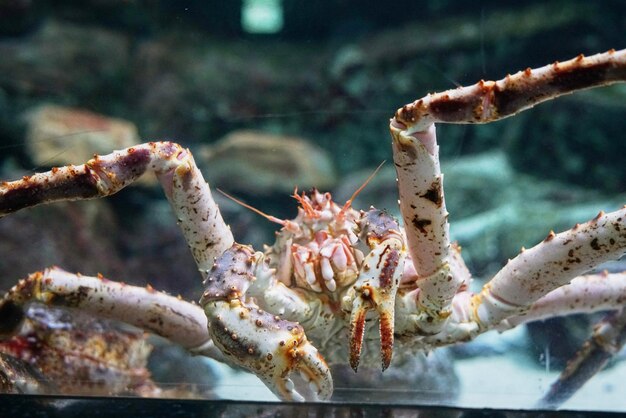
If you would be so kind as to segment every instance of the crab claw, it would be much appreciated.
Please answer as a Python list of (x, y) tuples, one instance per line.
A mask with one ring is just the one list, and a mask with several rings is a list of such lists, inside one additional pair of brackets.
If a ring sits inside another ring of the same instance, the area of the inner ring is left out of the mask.
[(231, 361), (257, 375), (279, 398), (289, 401), (304, 401), (305, 397), (297, 391), (291, 378), (295, 371), (307, 383), (312, 394), (308, 400), (327, 400), (332, 395), (333, 383), (329, 368), (318, 350), (307, 340), (302, 327), (298, 324), (267, 313), (256, 307), (247, 306), (237, 299), (229, 302), (219, 301), (210, 302), (204, 307), (209, 319), (209, 332), (214, 342)]
[(383, 371), (388, 368), (391, 361), (393, 348), (394, 334), (394, 305), (383, 302), (372, 302), (376, 299), (380, 300), (381, 294), (373, 286), (365, 285), (361, 289), (357, 290), (358, 296), (353, 302), (350, 324), (351, 325), (350, 342), (350, 364), (354, 371), (358, 369), (364, 336), (366, 315), (373, 305), (379, 316), (379, 326), (381, 345), (381, 362)]
[(285, 320), (264, 311), (251, 301), (244, 301), (245, 293), (257, 276), (267, 273), (267, 268), (263, 263), (261, 253), (255, 253), (251, 247), (235, 244), (217, 259), (205, 282), (207, 286), (200, 302), (207, 316), (210, 336), (215, 344), (229, 360), (255, 374), (281, 399), (289, 401), (302, 401), (306, 398), (297, 391), (290, 377), (294, 374), (309, 384), (305, 395), (312, 400), (322, 400), (329, 399), (333, 390), (333, 383), (329, 368), (317, 350), (307, 339), (302, 326), (294, 322)]
[(365, 258), (357, 281), (344, 300), (344, 309), (351, 311), (350, 354), (350, 365), (356, 372), (359, 365), (365, 331), (365, 323), (368, 311), (374, 309), (379, 317), (379, 327), (381, 343), (381, 359), (383, 371), (389, 367), (392, 358), (394, 335), (394, 310), (396, 293), (400, 283), (406, 254), (403, 239), (396, 222), (386, 213), (376, 210), (371, 210), (363, 215), (361, 222), (362, 232), (366, 235), (367, 241), (371, 248), (370, 252)]

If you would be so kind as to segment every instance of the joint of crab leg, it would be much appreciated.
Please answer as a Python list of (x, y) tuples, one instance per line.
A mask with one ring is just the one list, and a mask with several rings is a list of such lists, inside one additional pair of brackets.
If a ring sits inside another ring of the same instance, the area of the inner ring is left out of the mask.
[(205, 306), (205, 311), (209, 320), (209, 331), (216, 346), (221, 349), (227, 359), (255, 374), (281, 399), (291, 401), (304, 401), (303, 395), (296, 391), (290, 376), (295, 372), (299, 372), (296, 376), (305, 375), (313, 394), (313, 399), (327, 399), (331, 396), (333, 388), (331, 374), (324, 360), (317, 350), (307, 339), (301, 326), (296, 323), (284, 320), (260, 309), (251, 303), (246, 304), (236, 298), (228, 302), (221, 300), (209, 301)]
[(381, 361), (383, 370), (387, 369), (392, 359), (394, 332), (394, 316), (395, 298), (401, 279), (405, 256), (404, 242), (396, 222), (384, 212), (373, 209), (364, 214), (360, 222), (361, 233), (365, 235), (371, 250), (364, 260), (359, 278), (343, 301), (344, 309), (351, 311), (350, 356), (351, 367), (356, 371), (358, 367), (365, 331), (365, 323), (367, 311), (371, 309), (375, 310), (379, 317), (379, 325), (381, 344)]
[(610, 51), (587, 57), (581, 56), (556, 64), (550, 64), (540, 68), (521, 71), (497, 81), (481, 81), (473, 85), (428, 95), (397, 110), (391, 126), (404, 131), (407, 135), (424, 130), (434, 123), (486, 123), (508, 117), (544, 101), (579, 90), (626, 80), (626, 51)]
[[(393, 150), (394, 163), (397, 171), (400, 208), (402, 215), (407, 236), (408, 250), (411, 256), (418, 277), (427, 277), (437, 272), (450, 256), (450, 247), (448, 214), (445, 203), (443, 185), (443, 176), (440, 169), (438, 151), (436, 140), (435, 127), (431, 125), (428, 130), (423, 133), (423, 138), (418, 139), (392, 126)], [(451, 300), (454, 295), (455, 291), (446, 297)]]
[(297, 391), (289, 376), (297, 371), (307, 376), (315, 399), (328, 399), (332, 393), (332, 379), (327, 365), (315, 348), (307, 339), (301, 326), (294, 322), (285, 320), (262, 310), (252, 302), (244, 301), (246, 293), (255, 279), (257, 273), (264, 274), (266, 270), (261, 253), (254, 253), (251, 247), (235, 244), (217, 259), (205, 282), (207, 287), (200, 302), (204, 309), (209, 322), (209, 332), (214, 343), (223, 352), (227, 359), (257, 375), (273, 392), (283, 400), (298, 401), (304, 400), (303, 396)]
[[(456, 247), (450, 243), (448, 218), (443, 189), (443, 176), (440, 170), (435, 126), (431, 124), (418, 132), (404, 129), (407, 125), (394, 119), (390, 125), (393, 142), (394, 161), (396, 168), (400, 198), (400, 207), (404, 222), (411, 259), (416, 274), (412, 286), (419, 288), (417, 295), (417, 308), (421, 314), (413, 316), (413, 326), (423, 335), (433, 335), (443, 330), (450, 315), (452, 300), (460, 289), (469, 282), (468, 273)], [(405, 279), (406, 285), (411, 284)], [(416, 106), (424, 104), (417, 102)]]
[(219, 209), (212, 197), (209, 185), (204, 180), (189, 151), (174, 143), (165, 141), (141, 144), (103, 156), (96, 156), (83, 165), (54, 168), (48, 172), (26, 177), (16, 181), (0, 183), (0, 217), (24, 208), (57, 201), (78, 200), (90, 199), (112, 195), (136, 180), (148, 170), (156, 173), (179, 221), (184, 235), (201, 272), (209, 270), (215, 258), (232, 245), (234, 240), (232, 234), (220, 215)]
[(542, 297), (603, 262), (621, 257), (626, 251), (626, 207), (608, 214), (600, 213), (596, 218), (559, 234), (552, 233), (544, 240), (530, 249), (526, 249), (506, 264), (482, 290), (472, 298), (472, 308), (474, 320), (484, 329), (496, 326), (506, 318), (523, 313)]

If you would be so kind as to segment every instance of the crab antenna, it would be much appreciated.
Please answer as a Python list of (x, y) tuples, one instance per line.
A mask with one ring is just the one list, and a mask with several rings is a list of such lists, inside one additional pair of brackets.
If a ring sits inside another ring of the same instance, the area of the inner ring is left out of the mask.
[(285, 227), (288, 221), (280, 219), (274, 216), (269, 215), (254, 207), (230, 195), (217, 187), (217, 191), (226, 197), (230, 199), (236, 203), (264, 217), (270, 221), (277, 223)]
[(350, 208), (353, 201), (357, 196), (367, 185), (374, 177), (386, 162), (384, 159), (374, 171), (352, 195), (346, 202), (339, 213), (340, 217), (344, 215), (346, 211)]

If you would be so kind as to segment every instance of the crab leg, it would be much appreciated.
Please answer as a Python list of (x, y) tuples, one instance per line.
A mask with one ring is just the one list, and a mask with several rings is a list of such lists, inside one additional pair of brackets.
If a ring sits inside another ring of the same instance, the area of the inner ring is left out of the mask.
[(624, 306), (626, 299), (626, 272), (616, 273), (601, 272), (603, 273), (585, 275), (574, 278), (571, 282), (552, 291), (539, 299), (528, 308), (522, 315), (509, 317), (495, 327), (500, 330), (516, 327), (520, 324), (552, 317), (580, 313), (590, 313), (618, 309)]
[(606, 261), (618, 258), (626, 252), (626, 206), (620, 210), (607, 214), (601, 213), (594, 219), (584, 224), (577, 225), (572, 229), (558, 234), (550, 233), (545, 240), (532, 248), (523, 251), (494, 276), (492, 280), (484, 286), (481, 292), (473, 297), (471, 302), (473, 319), (479, 324), (480, 328), (491, 328), (508, 317), (525, 312), (531, 304), (555, 289), (566, 284), (575, 277)]
[(212, 345), (207, 329), (207, 319), (202, 309), (196, 305), (155, 290), (150, 287), (144, 288), (111, 281), (101, 277), (92, 277), (73, 274), (54, 267), (30, 275), (22, 280), (8, 292), (0, 302), (0, 336), (12, 335), (18, 328), (23, 318), (25, 305), (31, 302), (39, 302), (49, 305), (81, 309), (95, 316), (121, 321), (161, 336), (198, 354), (221, 358), (219, 351)]
[(152, 142), (139, 145), (103, 156), (96, 156), (84, 165), (55, 168), (48, 172), (27, 176), (17, 181), (0, 183), (0, 217), (23, 208), (56, 201), (89, 199), (112, 195), (134, 181), (147, 171), (152, 171), (156, 173), (171, 204), (200, 271), (205, 275), (211, 267), (215, 259), (234, 242), (232, 234), (220, 215), (219, 209), (212, 197), (209, 186), (204, 180), (189, 151), (174, 143), (168, 142)]
[(388, 368), (392, 358), (394, 335), (394, 318), (396, 294), (401, 280), (406, 254), (403, 236), (396, 221), (384, 212), (374, 209), (364, 213), (359, 223), (361, 233), (372, 250), (366, 255), (357, 280), (343, 300), (344, 309), (351, 311), (350, 328), (350, 365), (356, 371), (359, 364), (365, 330), (365, 323), (367, 312), (373, 308), (379, 316), (379, 326), (381, 342), (381, 352), (382, 370)]
[(262, 310), (252, 301), (244, 301), (245, 293), (258, 275), (263, 281), (272, 271), (264, 265), (262, 253), (254, 253), (251, 247), (235, 244), (218, 259), (205, 282), (207, 286), (201, 300), (209, 321), (209, 332), (216, 346), (221, 349), (228, 359), (258, 376), (276, 395), (285, 400), (300, 401), (305, 399), (296, 389), (289, 375), (298, 370), (304, 381), (309, 382), (309, 389), (313, 392), (312, 399), (329, 399), (333, 390), (332, 377), (323, 357), (307, 339), (303, 329), (298, 323), (285, 320)]
[(391, 127), (394, 161), (397, 171), (400, 207), (406, 232), (409, 250), (418, 278), (416, 284), (420, 290), (417, 296), (417, 306), (425, 319), (416, 326), (420, 333), (427, 335), (435, 334), (442, 329), (450, 313), (449, 309), (452, 299), (463, 282), (462, 276), (451, 274), (450, 259), (450, 246), (448, 216), (443, 195), (443, 176), (440, 171), (438, 151), (435, 136), (435, 128), (432, 124), (426, 132), (409, 135), (392, 123)]
[(593, 335), (584, 345), (574, 358), (568, 364), (558, 379), (551, 387), (549, 391), (540, 401), (538, 405), (541, 408), (556, 408), (566, 401), (592, 377), (603, 368), (612, 357), (619, 352), (626, 342), (626, 307), (620, 311), (611, 313), (602, 321), (596, 325)]
[(564, 62), (555, 62), (540, 68), (521, 71), (497, 81), (480, 81), (474, 85), (429, 95), (399, 109), (392, 120), (392, 124), (404, 130), (407, 136), (426, 131), (435, 123), (487, 123), (509, 117), (544, 101), (579, 90), (610, 84), (626, 80), (626, 49), (617, 51), (613, 50), (587, 57), (581, 54), (577, 57)]
[(409, 249), (417, 274), (416, 285), (419, 289), (416, 309), (425, 312), (430, 320), (418, 324), (419, 333), (432, 336), (443, 330), (451, 313), (451, 301), (464, 282), (450, 266), (450, 250), (447, 218), (438, 159), (438, 148), (434, 124), (438, 122), (449, 123), (485, 123), (508, 117), (543, 101), (578, 90), (626, 80), (626, 50), (617, 51), (611, 50), (605, 53), (587, 57), (581, 56), (562, 63), (557, 62), (535, 70), (528, 69), (498, 81), (481, 81), (477, 84), (427, 96), (399, 109), (391, 120), (390, 125), (400, 198), (400, 206), (407, 234)]
[[(467, 291), (459, 292), (453, 300), (451, 307), (452, 313), (444, 329), (438, 334), (422, 337), (421, 342), (423, 347), (433, 348), (471, 340), (480, 334), (492, 329), (503, 331), (513, 328), (521, 324), (556, 316), (567, 315), (577, 313), (592, 313), (623, 308), (626, 300), (626, 272), (616, 273), (604, 273), (592, 274), (576, 277), (571, 282), (552, 291), (525, 308), (520, 310), (519, 314), (511, 316), (488, 328), (475, 320), (475, 311), (472, 305), (472, 299), (480, 296)], [(410, 318), (411, 310), (404, 312), (411, 305), (401, 307), (402, 313)]]

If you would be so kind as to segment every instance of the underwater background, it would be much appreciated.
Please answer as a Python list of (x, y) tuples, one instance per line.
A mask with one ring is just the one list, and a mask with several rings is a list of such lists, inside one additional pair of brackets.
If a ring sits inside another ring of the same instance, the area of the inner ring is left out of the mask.
[[(228, 1), (104, 0), (71, 1), (0, 0), (0, 179), (9, 180), (60, 165), (81, 164), (93, 155), (151, 140), (170, 139), (190, 148), (213, 189), (220, 189), (271, 215), (286, 219), (296, 216), (293, 188), (330, 190), (338, 201), (346, 201), (382, 161), (391, 159), (388, 121), (397, 108), (425, 95), (569, 58), (626, 47), (626, 5), (620, 1), (532, 1), (520, 2), (408, 1), (404, 2), (263, 0)], [(459, 242), (477, 284), (490, 277), (523, 246), (532, 247), (552, 230), (561, 231), (595, 216), (600, 210), (614, 210), (626, 203), (626, 84), (576, 93), (544, 104), (503, 121), (481, 126), (437, 126), (452, 237)], [(7, 290), (20, 278), (51, 265), (135, 284), (147, 284), (194, 301), (202, 293), (198, 273), (156, 179), (146, 179), (109, 199), (37, 207), (0, 220), (0, 290)], [(522, 393), (513, 400), (493, 394), (484, 406), (505, 407), (542, 393), (590, 333), (596, 317), (574, 316), (531, 325), (522, 329), (443, 352), (429, 367), (441, 374), (424, 386), (407, 384), (417, 390), (431, 389), (432, 399), (418, 397), (420, 401), (448, 404), (483, 405), (472, 400), (471, 384), (464, 383), (463, 361), (504, 357), (517, 366), (504, 378)], [(259, 247), (272, 242), (275, 225), (215, 192), (224, 215), (238, 241)], [(187, 368), (197, 375), (172, 376), (177, 370), (152, 368), (152, 374), (171, 385), (177, 378), (200, 387), (202, 396), (237, 396), (214, 388), (217, 382), (226, 387), (238, 374), (205, 364)], [(357, 209), (373, 205), (398, 214), (394, 169), (389, 161), (353, 203)], [(626, 367), (603, 382), (595, 404), (584, 393), (568, 407), (626, 411), (626, 401), (620, 398)], [(626, 261), (617, 261), (603, 267), (617, 271), (626, 270)], [(525, 376), (523, 369), (547, 374)], [(373, 400), (394, 402), (394, 395)]]

